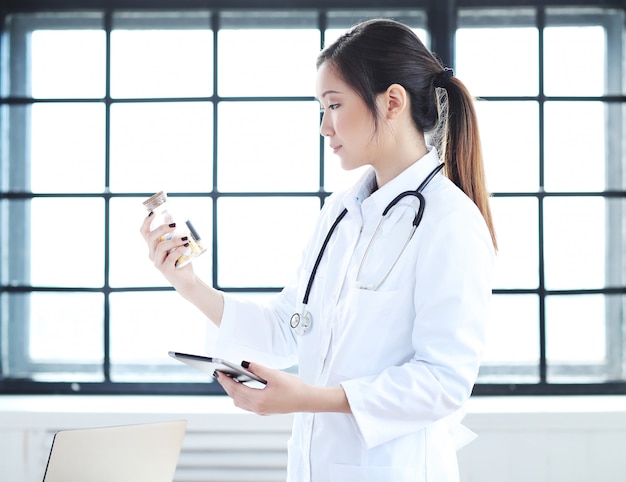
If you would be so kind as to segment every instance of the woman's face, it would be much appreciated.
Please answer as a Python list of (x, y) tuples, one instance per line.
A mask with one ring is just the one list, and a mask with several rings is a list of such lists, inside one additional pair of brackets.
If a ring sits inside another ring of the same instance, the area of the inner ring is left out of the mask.
[(319, 68), (317, 74), (316, 95), (321, 105), (323, 116), (320, 128), (320, 134), (328, 139), (330, 148), (340, 158), (342, 167), (347, 170), (354, 169), (367, 164), (372, 165), (377, 156), (377, 150), (374, 121), (371, 112), (358, 94), (325, 62)]

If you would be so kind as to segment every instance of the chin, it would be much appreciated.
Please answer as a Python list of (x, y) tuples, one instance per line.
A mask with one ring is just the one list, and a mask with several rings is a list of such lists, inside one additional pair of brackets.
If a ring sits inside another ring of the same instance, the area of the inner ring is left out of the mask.
[(345, 160), (342, 159), (340, 164), (342, 169), (346, 171), (352, 171), (359, 168), (363, 167), (365, 164), (361, 162), (352, 162)]

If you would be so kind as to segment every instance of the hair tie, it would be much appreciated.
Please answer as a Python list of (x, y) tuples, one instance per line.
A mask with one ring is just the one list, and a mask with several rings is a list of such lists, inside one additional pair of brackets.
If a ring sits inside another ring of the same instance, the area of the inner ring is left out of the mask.
[(451, 78), (454, 74), (453, 69), (446, 67), (435, 76), (434, 81), (434, 86), (437, 87), (446, 88)]

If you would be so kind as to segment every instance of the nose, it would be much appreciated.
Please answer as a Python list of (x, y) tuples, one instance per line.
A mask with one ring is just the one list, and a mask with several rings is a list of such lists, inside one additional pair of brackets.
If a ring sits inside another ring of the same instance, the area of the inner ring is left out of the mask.
[(328, 137), (332, 135), (334, 131), (332, 127), (332, 123), (327, 111), (324, 111), (321, 115), (320, 130), (320, 134), (324, 137)]

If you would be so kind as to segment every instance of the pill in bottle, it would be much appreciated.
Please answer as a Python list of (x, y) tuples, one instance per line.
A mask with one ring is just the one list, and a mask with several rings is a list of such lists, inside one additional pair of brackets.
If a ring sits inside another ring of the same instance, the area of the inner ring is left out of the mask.
[(160, 191), (143, 202), (144, 205), (149, 212), (152, 212), (154, 217), (151, 223), (151, 229), (154, 229), (164, 224), (176, 223), (175, 230), (161, 237), (161, 241), (177, 238), (187, 237), (188, 246), (184, 253), (176, 260), (176, 267), (180, 269), (190, 263), (193, 259), (207, 250), (202, 246), (200, 236), (188, 219), (179, 217), (178, 213), (175, 213), (165, 191)]

